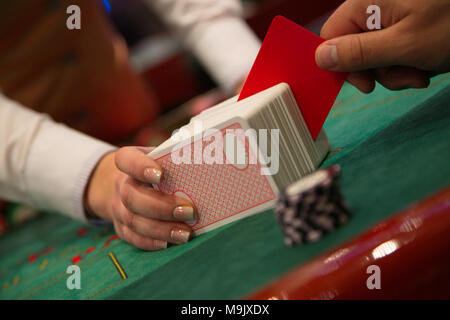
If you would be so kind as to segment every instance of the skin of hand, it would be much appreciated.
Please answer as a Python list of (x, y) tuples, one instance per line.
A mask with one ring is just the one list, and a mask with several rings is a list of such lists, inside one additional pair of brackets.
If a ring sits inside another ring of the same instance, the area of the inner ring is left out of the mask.
[(143, 250), (160, 250), (168, 247), (168, 243), (179, 244), (185, 243), (191, 239), (192, 230), (185, 222), (196, 221), (196, 213), (191, 203), (183, 198), (161, 193), (153, 188), (152, 184), (160, 183), (163, 173), (162, 168), (150, 157), (145, 155), (153, 149), (138, 147), (124, 147), (114, 152), (108, 154), (102, 158), (93, 172), (86, 189), (85, 200), (85, 206), (87, 211), (94, 216), (113, 223), (116, 232), (122, 239)]
[[(347, 80), (363, 92), (368, 93), (374, 89), (376, 80), (388, 89), (399, 90), (406, 88), (421, 88), (429, 86), (429, 78), (436, 74), (448, 72), (450, 68), (450, 0), (445, 0), (347, 0), (333, 13), (324, 25), (321, 31), (321, 36), (327, 40), (316, 49), (316, 62), (320, 68), (333, 71), (343, 71), (350, 72)], [(367, 19), (371, 15), (365, 12), (370, 5), (376, 5), (380, 7), (381, 19), (381, 29), (369, 31), (366, 25)]]

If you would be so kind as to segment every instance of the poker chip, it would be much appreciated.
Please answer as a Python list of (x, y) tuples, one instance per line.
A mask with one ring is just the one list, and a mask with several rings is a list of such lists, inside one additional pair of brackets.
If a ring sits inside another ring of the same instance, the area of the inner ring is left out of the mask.
[(340, 191), (340, 168), (337, 164), (333, 166), (319, 170), (299, 180), (288, 186), (285, 190), (281, 192), (278, 198), (275, 210), (277, 220), (280, 225), (285, 236), (285, 243), (289, 246), (298, 246), (307, 243), (314, 242), (322, 238), (326, 234), (333, 232), (334, 230), (348, 221), (350, 214), (348, 207)]

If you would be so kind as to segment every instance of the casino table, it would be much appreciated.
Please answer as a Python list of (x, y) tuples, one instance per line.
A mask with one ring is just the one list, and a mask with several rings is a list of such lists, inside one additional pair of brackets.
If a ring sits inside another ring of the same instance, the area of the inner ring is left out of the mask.
[[(341, 189), (353, 215), (348, 223), (318, 241), (298, 247), (286, 247), (283, 236), (271, 210), (237, 221), (195, 238), (187, 244), (170, 246), (166, 251), (142, 252), (116, 237), (111, 226), (87, 226), (57, 214), (42, 213), (35, 219), (0, 237), (0, 299), (238, 299), (242, 298), (279, 299), (388, 298), (421, 297), (431, 286), (438, 297), (450, 297), (450, 263), (448, 254), (450, 247), (450, 139), (450, 73), (433, 78), (428, 89), (413, 89), (394, 92), (379, 86), (370, 95), (364, 95), (348, 84), (344, 85), (325, 124), (325, 128), (331, 143), (331, 151), (322, 166), (341, 165)], [(365, 280), (369, 275), (366, 268), (370, 264), (380, 265), (382, 289), (376, 294), (367, 288)], [(81, 290), (69, 290), (65, 282), (69, 276), (65, 269), (75, 263), (81, 269)], [(400, 280), (414, 285), (402, 290)]]

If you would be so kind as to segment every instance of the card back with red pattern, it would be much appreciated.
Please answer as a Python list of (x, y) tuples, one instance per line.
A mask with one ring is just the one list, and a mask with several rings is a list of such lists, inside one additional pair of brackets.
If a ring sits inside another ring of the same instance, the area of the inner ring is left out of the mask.
[[(188, 198), (194, 205), (198, 215), (198, 220), (191, 226), (196, 235), (203, 233), (235, 220), (260, 212), (273, 206), (276, 196), (277, 190), (271, 176), (261, 175), (261, 164), (249, 161), (250, 157), (256, 158), (254, 152), (257, 150), (251, 150), (248, 141), (241, 141), (245, 149), (246, 165), (235, 165), (233, 161), (226, 161), (227, 156), (224, 151), (224, 160), (223, 164), (216, 163), (210, 164), (181, 163), (173, 160), (173, 153), (190, 154), (190, 159), (201, 159), (202, 155), (210, 140), (208, 136), (196, 140), (176, 150), (154, 157), (164, 170), (164, 177), (161, 183), (153, 186), (162, 192)], [(244, 129), (240, 122), (233, 122), (219, 130), (223, 137), (232, 130)], [(248, 139), (245, 135), (239, 139)]]
[(239, 101), (282, 82), (288, 83), (291, 88), (310, 132), (315, 141), (329, 112), (347, 76), (346, 73), (331, 72), (320, 69), (315, 62), (315, 49), (325, 40), (282, 16), (277, 16), (273, 21), (267, 33), (257, 57), (240, 94)]

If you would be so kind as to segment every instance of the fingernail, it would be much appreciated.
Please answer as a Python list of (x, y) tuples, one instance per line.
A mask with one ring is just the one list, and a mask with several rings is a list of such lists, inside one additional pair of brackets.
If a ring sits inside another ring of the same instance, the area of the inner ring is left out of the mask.
[(318, 64), (320, 68), (324, 69), (331, 70), (337, 67), (338, 65), (338, 61), (337, 50), (335, 45), (328, 44), (324, 44), (320, 46), (318, 54)]
[(154, 245), (155, 249), (159, 250), (160, 249), (166, 249), (168, 244), (166, 241), (158, 240), (154, 240)]
[(177, 228), (175, 228), (171, 230), (170, 236), (173, 241), (177, 243), (186, 243), (189, 241), (191, 234), (191, 232), (189, 231)]
[(160, 170), (153, 168), (146, 168), (144, 171), (144, 175), (146, 179), (149, 183), (158, 184), (159, 184), (161, 179), (162, 173)]
[(181, 221), (194, 221), (195, 219), (195, 215), (194, 210), (192, 207), (186, 206), (179, 206), (174, 209), (173, 214), (174, 218)]

